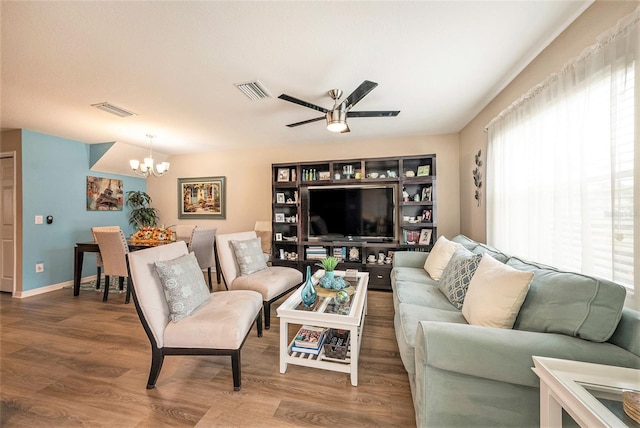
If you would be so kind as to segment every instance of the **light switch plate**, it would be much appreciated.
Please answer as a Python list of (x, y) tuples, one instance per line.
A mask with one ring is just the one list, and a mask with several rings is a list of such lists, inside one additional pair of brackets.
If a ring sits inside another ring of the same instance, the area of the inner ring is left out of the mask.
[(35, 224), (43, 224), (43, 216), (41, 215), (36, 215), (35, 218)]

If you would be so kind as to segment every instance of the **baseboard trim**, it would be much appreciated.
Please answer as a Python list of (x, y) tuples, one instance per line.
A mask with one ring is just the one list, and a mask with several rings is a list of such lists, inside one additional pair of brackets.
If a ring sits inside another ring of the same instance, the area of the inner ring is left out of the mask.
[[(73, 285), (73, 280), (41, 287), (25, 291), (17, 292), (11, 297), (15, 298), (26, 298), (50, 292), (59, 290), (66, 287)], [(85, 282), (97, 279), (95, 274), (91, 276), (81, 278), (81, 282)]]

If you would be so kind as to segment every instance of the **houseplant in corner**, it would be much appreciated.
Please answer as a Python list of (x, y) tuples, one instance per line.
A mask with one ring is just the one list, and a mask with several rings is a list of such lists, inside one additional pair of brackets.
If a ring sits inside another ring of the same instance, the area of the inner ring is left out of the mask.
[(129, 224), (137, 230), (130, 238), (134, 241), (166, 241), (171, 239), (172, 231), (163, 227), (157, 227), (157, 223), (159, 218), (159, 211), (155, 208), (151, 207), (152, 198), (146, 193), (141, 191), (128, 191), (126, 194), (126, 206), (131, 210), (129, 214)]

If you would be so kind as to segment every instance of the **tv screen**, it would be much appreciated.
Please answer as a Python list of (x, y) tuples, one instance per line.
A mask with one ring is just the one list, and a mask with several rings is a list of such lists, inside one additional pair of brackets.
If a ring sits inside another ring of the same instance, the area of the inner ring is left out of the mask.
[(327, 240), (338, 240), (342, 238), (354, 239), (381, 238), (395, 239), (394, 217), (395, 205), (394, 186), (356, 186), (352, 187), (309, 187), (309, 237)]

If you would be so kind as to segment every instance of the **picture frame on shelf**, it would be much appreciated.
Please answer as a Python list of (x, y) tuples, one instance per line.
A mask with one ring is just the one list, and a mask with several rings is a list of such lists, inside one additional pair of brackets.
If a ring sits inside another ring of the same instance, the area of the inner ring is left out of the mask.
[(290, 172), (289, 168), (278, 168), (277, 179), (278, 182), (288, 182), (290, 179)]
[(424, 210), (423, 209), (422, 218), (422, 222), (432, 222), (432, 210), (428, 209)]
[(417, 175), (418, 177), (425, 176), (429, 176), (430, 174), (430, 165), (420, 165), (422, 166), (418, 166)]
[(432, 186), (427, 186), (423, 188), (422, 189), (421, 195), (422, 197), (422, 201), (432, 201)]
[(285, 194), (283, 193), (276, 193), (276, 203), (281, 204), (285, 203)]
[(219, 176), (216, 177), (177, 178), (178, 190), (178, 219), (226, 219), (226, 176)]
[(275, 241), (282, 241), (283, 239), (283, 237), (282, 233), (275, 233)]
[(285, 221), (285, 214), (283, 213), (275, 213), (275, 222), (280, 223), (284, 223)]
[(420, 245), (430, 245), (431, 241), (432, 234), (432, 230), (430, 229), (423, 229), (420, 231), (420, 235), (418, 243)]
[(319, 174), (319, 180), (330, 180), (331, 177), (330, 172), (331, 171), (320, 171)]

